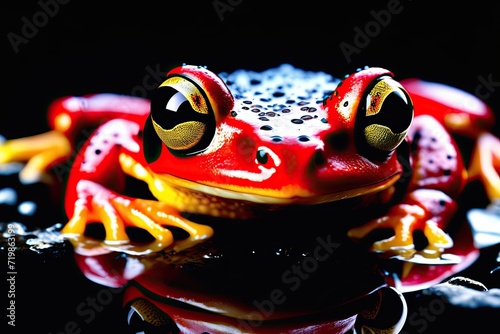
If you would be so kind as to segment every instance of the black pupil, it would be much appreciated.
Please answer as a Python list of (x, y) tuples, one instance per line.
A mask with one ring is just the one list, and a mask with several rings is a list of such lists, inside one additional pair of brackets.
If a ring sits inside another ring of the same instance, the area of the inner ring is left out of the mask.
[(179, 99), (179, 92), (171, 87), (167, 86), (165, 87), (161, 87), (156, 90), (151, 102), (152, 119), (164, 129), (171, 129), (177, 125), (183, 123), (190, 121), (199, 121), (207, 124), (207, 114), (201, 114), (193, 110), (188, 100), (186, 99), (180, 104), (177, 106), (176, 110), (167, 109), (167, 106), (171, 99)]
[(412, 117), (411, 105), (408, 104), (408, 98), (400, 91), (394, 91), (388, 95), (384, 101), (380, 112), (374, 116), (370, 116), (370, 123), (375, 124), (382, 124), (387, 126), (395, 133), (400, 133), (407, 129), (411, 121)]

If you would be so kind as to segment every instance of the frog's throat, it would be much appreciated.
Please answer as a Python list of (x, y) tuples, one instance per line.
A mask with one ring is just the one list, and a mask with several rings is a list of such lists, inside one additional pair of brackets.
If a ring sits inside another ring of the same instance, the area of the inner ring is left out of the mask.
[(152, 181), (149, 185), (158, 191), (158, 199), (168, 202), (168, 198), (161, 198), (163, 194), (167, 195), (173, 190), (178, 191), (204, 194), (207, 197), (212, 197), (237, 201), (243, 201), (261, 204), (281, 205), (300, 204), (317, 204), (336, 201), (365, 195), (382, 191), (390, 187), (399, 179), (400, 175), (396, 174), (381, 182), (360, 188), (323, 194), (316, 194), (308, 190), (303, 189), (296, 186), (286, 186), (280, 189), (270, 189), (238, 186), (232, 185), (216, 185), (208, 183), (200, 183), (184, 179), (171, 175), (161, 175), (150, 172), (152, 176)]

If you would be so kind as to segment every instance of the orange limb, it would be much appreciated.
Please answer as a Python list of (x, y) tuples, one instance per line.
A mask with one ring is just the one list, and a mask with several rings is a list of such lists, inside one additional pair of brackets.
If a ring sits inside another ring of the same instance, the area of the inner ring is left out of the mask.
[[(62, 234), (70, 238), (79, 238), (84, 235), (87, 224), (93, 222), (98, 221), (103, 224), (106, 235), (104, 243), (111, 246), (125, 245), (125, 249), (129, 247), (130, 241), (126, 231), (126, 226), (132, 226), (147, 230), (155, 239), (155, 249), (162, 249), (172, 246), (173, 250), (178, 251), (191, 247), (209, 238), (214, 234), (211, 227), (205, 225), (197, 224), (186, 219), (175, 209), (155, 200), (135, 199), (119, 195), (91, 181), (83, 180), (78, 183), (77, 188), (79, 198), (75, 203), (74, 213), (72, 217), (62, 230)], [(175, 241), (170, 230), (166, 226), (174, 226), (184, 230), (190, 235), (186, 239)]]
[(27, 162), (20, 174), (20, 180), (24, 183), (30, 183), (38, 181), (49, 181), (48, 170), (54, 163), (63, 158), (68, 157), (71, 151), (71, 145), (65, 136), (61, 133), (57, 131), (49, 131), (44, 133), (32, 136), (21, 138), (8, 140), (0, 145), (0, 163), (17, 162)]
[(499, 174), (500, 168), (500, 140), (490, 133), (483, 132), (479, 135), (471, 159), (471, 161), (468, 172), (470, 180), (474, 179), (478, 179), (483, 183), (487, 195), (491, 203), (500, 202), (500, 178)]
[(444, 248), (448, 248), (452, 247), (453, 243), (452, 239), (440, 228), (436, 222), (430, 219), (428, 214), (420, 205), (401, 204), (391, 208), (388, 214), (379, 218), (372, 220), (361, 226), (352, 229), (348, 231), (348, 236), (354, 239), (361, 239), (367, 236), (371, 232), (376, 229), (390, 228), (394, 231), (394, 235), (386, 239), (377, 241), (372, 245), (372, 251), (381, 252), (410, 259), (417, 252), (414, 245), (413, 234), (414, 230), (420, 226), (424, 226), (423, 231), (428, 240), (428, 246), (419, 253), (426, 257), (439, 257), (442, 253)]

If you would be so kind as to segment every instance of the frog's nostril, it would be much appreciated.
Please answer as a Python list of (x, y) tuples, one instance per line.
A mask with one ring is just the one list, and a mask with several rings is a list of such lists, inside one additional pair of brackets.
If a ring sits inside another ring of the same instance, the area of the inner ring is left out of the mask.
[(326, 162), (326, 158), (325, 158), (323, 150), (316, 150), (313, 156), (313, 160), (314, 164), (318, 166), (322, 165)]

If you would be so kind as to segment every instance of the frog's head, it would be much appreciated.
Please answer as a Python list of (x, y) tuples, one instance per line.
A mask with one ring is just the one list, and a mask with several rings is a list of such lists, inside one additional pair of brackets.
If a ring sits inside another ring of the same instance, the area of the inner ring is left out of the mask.
[(307, 72), (285, 65), (259, 73), (245, 71), (216, 75), (202, 66), (181, 66), (170, 71), (164, 83), (157, 89), (151, 103), (151, 113), (145, 128), (144, 140), (146, 159), (155, 173), (187, 181), (185, 185), (225, 196), (267, 203), (284, 203), (293, 202), (316, 203), (358, 196), (389, 188), (402, 174), (403, 169), (395, 151), (404, 140), (413, 118), (413, 106), (408, 93), (393, 77), (392, 73), (382, 68), (364, 68), (339, 81), (322, 72)]

